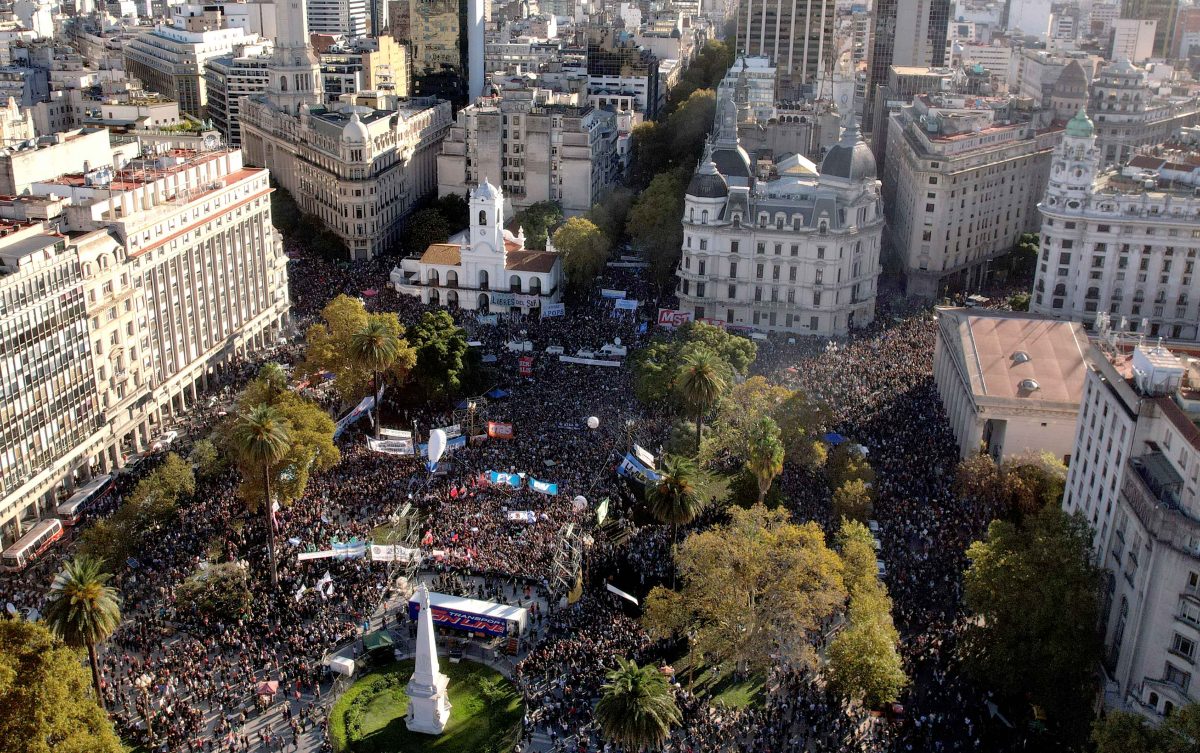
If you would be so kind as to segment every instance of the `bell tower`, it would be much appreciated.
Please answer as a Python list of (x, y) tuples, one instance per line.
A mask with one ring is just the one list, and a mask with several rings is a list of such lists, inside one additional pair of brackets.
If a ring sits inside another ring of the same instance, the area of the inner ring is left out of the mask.
[(1061, 197), (1081, 198), (1090, 193), (1099, 167), (1100, 155), (1096, 142), (1094, 124), (1081, 108), (1066, 126), (1063, 138), (1053, 155), (1048, 191)]
[(266, 92), (269, 100), (281, 110), (298, 116), (303, 107), (322, 104), (323, 98), (323, 85), (318, 60), (309, 43), (305, 0), (277, 0), (275, 7), (277, 33), (273, 55), (269, 68), (269, 80)]
[(503, 206), (503, 193), (486, 179), (470, 194), (470, 243), (474, 252), (482, 254), (495, 253), (506, 257), (503, 226), (504, 211)]

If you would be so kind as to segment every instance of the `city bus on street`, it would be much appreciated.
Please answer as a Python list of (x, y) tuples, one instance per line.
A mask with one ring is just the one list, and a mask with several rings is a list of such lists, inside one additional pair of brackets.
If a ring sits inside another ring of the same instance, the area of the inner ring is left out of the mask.
[(63, 526), (57, 518), (51, 518), (38, 522), (22, 537), (0, 555), (0, 570), (19, 572), (41, 556), (63, 535)]
[(78, 489), (67, 499), (56, 507), (56, 513), (63, 525), (69, 527), (78, 523), (84, 513), (111, 492), (113, 487), (113, 476), (105, 474), (94, 478)]

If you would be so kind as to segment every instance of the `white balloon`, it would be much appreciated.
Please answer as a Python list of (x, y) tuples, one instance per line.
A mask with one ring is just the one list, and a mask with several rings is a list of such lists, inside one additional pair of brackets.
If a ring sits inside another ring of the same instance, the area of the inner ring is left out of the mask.
[(622, 345), (622, 341), (620, 337), (616, 337), (615, 339), (614, 337), (614, 344), (618, 346)]
[(587, 425), (589, 429), (595, 429), (599, 427), (600, 422), (597, 416), (592, 416), (587, 419)]
[(572, 507), (576, 512), (580, 512), (586, 509), (588, 504), (586, 498), (580, 494), (572, 499)]
[(427, 449), (427, 457), (431, 463), (437, 463), (445, 451), (447, 444), (447, 435), (443, 429), (434, 429), (430, 434)]

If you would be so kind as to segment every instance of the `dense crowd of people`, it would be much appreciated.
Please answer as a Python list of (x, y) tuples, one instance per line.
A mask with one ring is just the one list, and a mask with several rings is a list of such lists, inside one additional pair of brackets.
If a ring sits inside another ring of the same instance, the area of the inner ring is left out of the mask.
[[(615, 655), (659, 664), (670, 646), (652, 641), (623, 601), (603, 589), (615, 582), (641, 595), (671, 576), (668, 530), (647, 520), (614, 467), (635, 442), (656, 450), (665, 439), (670, 417), (636, 402), (629, 369), (565, 364), (545, 350), (558, 345), (568, 354), (609, 346), (635, 349), (648, 335), (642, 321), (660, 305), (671, 306), (633, 272), (612, 273), (603, 283), (643, 302), (642, 318), (619, 312), (604, 298), (569, 303), (566, 316), (543, 319), (499, 312), (494, 324), (466, 311), (455, 315), (484, 353), (496, 356), (491, 372), (506, 396), (479, 401), (486, 420), (512, 424), (512, 438), (476, 442), (447, 456), (438, 474), (427, 473), (418, 459), (372, 452), (363, 440), (367, 421), (341, 436), (342, 460), (335, 468), (312, 478), (304, 497), (278, 513), (279, 590), (264, 578), (264, 518), (247, 513), (231, 477), (208, 480), (172, 524), (157, 531), (135, 561), (118, 568), (114, 583), (123, 594), (125, 622), (102, 650), (107, 704), (126, 733), (148, 739), (147, 717), (158, 749), (174, 751), (316, 750), (323, 744), (331, 682), (323, 662), (330, 652), (359, 638), (381, 613), (400, 626), (407, 593), (399, 593), (395, 569), (363, 559), (297, 560), (297, 554), (329, 549), (334, 541), (369, 540), (410, 504), (428, 579), (448, 592), (532, 607), (535, 617), (527, 645), (511, 674), (527, 705), (525, 745), (532, 749), (612, 750), (600, 737), (590, 713)], [(685, 722), (667, 745), (672, 751), (979, 751), (986, 730), (992, 751), (1004, 733), (989, 724), (983, 695), (963, 680), (953, 661), (965, 547), (984, 530), (990, 512), (963, 505), (949, 490), (957, 454), (931, 381), (934, 323), (928, 310), (880, 311), (879, 324), (848, 339), (763, 343), (755, 371), (804, 392), (830, 410), (832, 429), (863, 445), (878, 476), (876, 510), (905, 666), (914, 681), (893, 721), (882, 721), (832, 698), (817, 676), (778, 667), (766, 681), (766, 700), (760, 708), (726, 709), (676, 683)], [(362, 297), (370, 309), (397, 311), (406, 325), (417, 320), (424, 307), (388, 289), (386, 262), (331, 265), (290, 242), (293, 313), (303, 326), (338, 292)], [(219, 618), (176, 607), (176, 587), (213, 560), (248, 563), (253, 606), (238, 618)], [(828, 489), (810, 474), (788, 465), (779, 483), (793, 516), (832, 528)], [(402, 406), (393, 395), (383, 407), (384, 418), (424, 433), (457, 420), (452, 405)], [(200, 437), (259, 364), (238, 363), (192, 418), (192, 437)], [(4, 598), (22, 610), (39, 606), (56, 559), (1, 581)], [(582, 552), (583, 597), (565, 608), (557, 600), (573, 587), (553, 567), (566, 546)], [(489, 470), (558, 484), (555, 496), (488, 482)], [(289, 362), (302, 356), (294, 342), (270, 355)], [(519, 374), (521, 356), (534, 356), (532, 375)], [(607, 499), (608, 518), (598, 525), (596, 506)], [(715, 519), (712, 512), (692, 525), (705, 526)], [(514, 521), (508, 512), (533, 513)]]

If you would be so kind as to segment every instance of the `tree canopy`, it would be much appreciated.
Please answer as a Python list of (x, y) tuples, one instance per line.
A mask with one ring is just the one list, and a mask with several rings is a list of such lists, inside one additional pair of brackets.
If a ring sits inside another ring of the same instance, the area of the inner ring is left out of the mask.
[(682, 222), (684, 207), (684, 193), (690, 177), (686, 168), (657, 174), (645, 190), (641, 192), (630, 212), (626, 230), (632, 241), (634, 249), (649, 265), (650, 276), (660, 284), (672, 279), (681, 253), (683, 237)]
[(961, 461), (956, 469), (955, 490), (959, 496), (981, 505), (990, 513), (1018, 522), (1047, 506), (1058, 506), (1061, 502), (1066, 480), (1066, 467), (1053, 456), (1046, 454), (1024, 454), (1012, 458), (997, 466), (989, 455), (978, 454)]
[(960, 647), (967, 665), (980, 682), (992, 686), (1011, 699), (1027, 699), (1047, 712), (1049, 721), (1071, 739), (1082, 739), (1090, 716), (1089, 705), (1094, 685), (1094, 669), (1100, 657), (1100, 642), (1097, 634), (1101, 573), (1091, 560), (1091, 530), (1083, 518), (1069, 515), (1056, 506), (1048, 506), (1026, 519), (1023, 529), (1007, 521), (992, 521), (985, 541), (975, 541), (967, 551), (970, 564), (965, 575), (965, 604), (979, 618), (970, 622)]
[(89, 690), (90, 680), (78, 653), (53, 636), (44, 625), (16, 619), (0, 619), (0, 738), (6, 753), (122, 753), (123, 749), (107, 717)]
[(147, 535), (174, 517), (179, 503), (195, 493), (195, 478), (190, 465), (174, 453), (168, 453), (155, 469), (138, 483), (112, 515), (89, 526), (81, 536), (79, 550), (80, 555), (106, 562), (113, 568), (122, 567), (131, 554), (140, 550)]
[(513, 222), (524, 230), (526, 240), (525, 244), (528, 249), (542, 250), (546, 249), (546, 240), (553, 231), (563, 220), (562, 208), (558, 203), (550, 201), (539, 201), (516, 213)]
[(1195, 753), (1200, 742), (1200, 704), (1193, 703), (1175, 710), (1158, 725), (1151, 724), (1145, 716), (1134, 712), (1110, 711), (1104, 717), (1094, 723), (1091, 736), (1097, 753)]
[(571, 284), (581, 287), (591, 286), (597, 277), (603, 272), (610, 253), (611, 241), (597, 226), (587, 219), (575, 217), (568, 220), (553, 234), (552, 243), (562, 256), (563, 271)]
[(676, 562), (683, 585), (679, 592), (656, 586), (647, 597), (644, 620), (652, 636), (675, 636), (694, 630), (696, 648), (723, 661), (739, 662), (757, 671), (785, 662), (795, 667), (815, 666), (816, 654), (804, 637), (843, 604), (846, 597), (840, 558), (826, 546), (823, 533), (817, 523), (794, 524), (785, 510), (756, 505), (750, 509), (730, 508), (730, 522), (689, 535), (677, 550)]
[(617, 667), (607, 673), (607, 681), (601, 691), (601, 697), (595, 708), (595, 716), (604, 737), (629, 750), (636, 750), (661, 746), (670, 734), (671, 729), (682, 721), (682, 715), (675, 702), (672, 689), (665, 675), (651, 664), (639, 666), (634, 662), (618, 656)]
[(409, 330), (409, 341), (416, 355), (416, 363), (412, 372), (418, 384), (428, 396), (444, 396), (457, 394), (468, 376), (471, 365), (469, 348), (465, 331), (456, 325), (451, 315), (443, 310), (432, 312), (425, 312), (418, 323)]
[(877, 573), (871, 536), (866, 527), (856, 521), (844, 519), (838, 537), (838, 545), (844, 567), (844, 577), (849, 595), (848, 623), (830, 643), (828, 651), (828, 676), (831, 688), (842, 696), (861, 700), (870, 709), (896, 700), (908, 681), (897, 646), (899, 637), (891, 616), (891, 601)]
[(763, 503), (776, 477), (782, 472), (784, 459), (784, 448), (780, 438), (780, 430), (774, 420), (768, 416), (762, 416), (751, 426), (748, 437), (746, 468), (755, 478), (758, 488), (758, 503)]
[(680, 366), (688, 356), (702, 350), (713, 353), (726, 365), (728, 380), (731, 385), (737, 379), (746, 375), (757, 354), (757, 348), (754, 342), (703, 322), (692, 322), (680, 328), (673, 334), (655, 337), (647, 346), (636, 351), (632, 357), (635, 382), (635, 393), (644, 403), (657, 407), (666, 406), (677, 409), (681, 406), (676, 388), (676, 382), (680, 372)]
[(630, 189), (619, 186), (612, 188), (603, 199), (592, 206), (587, 215), (587, 219), (597, 226), (607, 237), (610, 247), (616, 246), (623, 238), (625, 231), (626, 223), (634, 201), (634, 194)]
[(405, 331), (395, 312), (368, 313), (361, 300), (341, 294), (327, 304), (321, 314), (321, 321), (310, 326), (306, 334), (306, 361), (298, 368), (298, 375), (313, 380), (322, 370), (334, 374), (333, 387), (343, 404), (356, 402), (369, 392), (374, 370), (354, 355), (354, 335), (372, 324), (385, 328), (401, 342), (402, 346), (396, 360), (384, 373), (385, 378), (390, 377), (403, 382), (415, 364), (416, 354), (405, 338)]
[(413, 213), (409, 219), (406, 235), (406, 251), (412, 255), (421, 255), (431, 244), (445, 243), (449, 238), (452, 231), (449, 223), (444, 215), (436, 208), (426, 208)]
[(802, 392), (771, 383), (761, 376), (752, 376), (735, 385), (719, 406), (713, 422), (714, 429), (704, 442), (700, 456), (703, 463), (728, 470), (742, 465), (746, 462), (749, 430), (759, 418), (765, 416), (772, 418), (777, 424), (787, 460), (809, 468), (823, 466), (825, 457), (824, 445), (820, 440), (826, 419), (819, 407), (810, 403)]
[[(280, 393), (272, 403), (253, 402), (261, 393), (261, 387), (252, 382), (239, 401), (239, 414), (244, 416), (259, 406), (268, 405), (277, 411), (287, 430), (288, 441), (285, 453), (270, 466), (269, 479), (271, 496), (282, 505), (289, 504), (304, 495), (311, 474), (331, 469), (340, 459), (340, 453), (333, 439), (334, 422), (326, 411), (317, 404), (290, 390)], [(234, 459), (243, 474), (239, 494), (251, 512), (258, 511), (264, 496), (264, 477), (259, 458), (249, 458), (232, 443), (234, 431), (225, 433), (230, 439), (223, 450)], [(234, 426), (239, 418), (233, 417)]]

